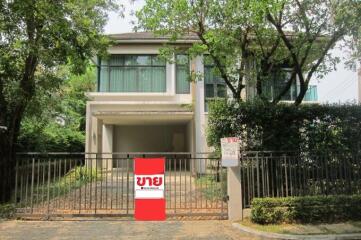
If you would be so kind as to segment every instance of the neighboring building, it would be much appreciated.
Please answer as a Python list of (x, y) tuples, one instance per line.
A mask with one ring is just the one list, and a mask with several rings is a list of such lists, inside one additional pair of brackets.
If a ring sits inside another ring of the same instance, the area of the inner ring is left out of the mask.
[[(206, 142), (207, 100), (217, 97), (225, 97), (227, 93), (226, 85), (222, 79), (213, 74), (211, 62), (203, 60), (203, 55), (189, 61), (187, 55), (176, 55), (177, 60), (170, 63), (158, 59), (157, 54), (162, 45), (169, 40), (165, 37), (156, 37), (149, 33), (128, 33), (111, 35), (115, 43), (109, 50), (110, 57), (106, 59), (98, 59), (98, 75), (96, 92), (87, 93), (90, 99), (87, 103), (86, 117), (86, 152), (98, 153), (121, 152), (183, 152), (200, 153), (209, 151)], [(186, 47), (199, 40), (195, 37), (190, 36), (178, 40), (175, 44)], [(199, 73), (204, 77), (204, 81), (189, 82), (189, 76), (190, 70)], [(317, 100), (317, 89), (312, 86), (305, 100)], [(293, 100), (297, 91), (297, 86), (293, 86), (289, 95), (284, 100)], [(270, 86), (270, 98), (282, 84), (282, 80), (277, 84)], [(251, 91), (249, 86), (247, 91)]]

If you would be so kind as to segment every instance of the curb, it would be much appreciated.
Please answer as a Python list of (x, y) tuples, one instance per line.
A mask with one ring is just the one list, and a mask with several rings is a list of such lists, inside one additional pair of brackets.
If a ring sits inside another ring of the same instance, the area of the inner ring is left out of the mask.
[(236, 223), (232, 223), (232, 226), (243, 232), (253, 235), (257, 237), (261, 237), (263, 239), (270, 239), (291, 240), (312, 240), (310, 239), (319, 240), (360, 240), (361, 238), (361, 233), (351, 234), (339, 234), (317, 235), (296, 235), (284, 234), (272, 233), (255, 230), (251, 228), (240, 225), (242, 224)]

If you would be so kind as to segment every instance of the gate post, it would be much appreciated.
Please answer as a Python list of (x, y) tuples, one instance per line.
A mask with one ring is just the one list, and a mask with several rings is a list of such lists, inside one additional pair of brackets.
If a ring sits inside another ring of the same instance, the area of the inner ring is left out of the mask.
[(241, 183), (240, 165), (235, 167), (228, 167), (227, 170), (227, 183), (228, 205), (228, 219), (233, 221), (238, 220), (243, 220), (242, 198)]

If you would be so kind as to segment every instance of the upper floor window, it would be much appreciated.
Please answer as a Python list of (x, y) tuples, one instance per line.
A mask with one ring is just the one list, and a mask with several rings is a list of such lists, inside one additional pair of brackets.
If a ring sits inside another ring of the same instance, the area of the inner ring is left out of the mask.
[(98, 70), (98, 91), (103, 92), (166, 92), (166, 63), (155, 55), (112, 55), (107, 59), (101, 59)]
[(181, 94), (186, 94), (190, 93), (190, 83), (189, 79), (190, 77), (189, 70), (190, 72), (189, 65), (189, 59), (188, 55), (176, 55), (176, 93)]
[(220, 75), (217, 68), (214, 63), (210, 57), (211, 56), (204, 56), (204, 70), (205, 92), (205, 111), (208, 111), (208, 103), (211, 99), (216, 98), (223, 98), (227, 96), (227, 90), (226, 85), (224, 80)]
[[(262, 87), (263, 87), (263, 92), (266, 97), (271, 100), (278, 96), (281, 92), (286, 86), (291, 76), (291, 70), (286, 68), (282, 68), (272, 74), (270, 80), (264, 83)], [(300, 87), (295, 80), (291, 85), (290, 89), (281, 97), (281, 100), (286, 101), (294, 101), (297, 97), (300, 91)], [(308, 89), (304, 98), (305, 101), (317, 101), (318, 97), (317, 96), (317, 86), (310, 85)]]

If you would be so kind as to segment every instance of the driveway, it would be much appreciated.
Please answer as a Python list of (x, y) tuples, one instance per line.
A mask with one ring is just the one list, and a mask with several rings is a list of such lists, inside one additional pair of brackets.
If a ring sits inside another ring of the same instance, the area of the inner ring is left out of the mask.
[(158, 240), (167, 239), (226, 239), (235, 239), (239, 240), (252, 239), (256, 239), (242, 233), (232, 227), (230, 221), (219, 221), (215, 220), (205, 221), (176, 221), (154, 222), (119, 221), (91, 220), (86, 220), (82, 221), (0, 221), (0, 240), (14, 239), (18, 240), (22, 239), (27, 240), (34, 239), (38, 240), (47, 239), (74, 239), (78, 240), (85, 239), (105, 239), (109, 240), (114, 239), (154, 239)]

